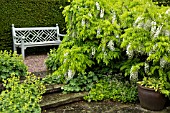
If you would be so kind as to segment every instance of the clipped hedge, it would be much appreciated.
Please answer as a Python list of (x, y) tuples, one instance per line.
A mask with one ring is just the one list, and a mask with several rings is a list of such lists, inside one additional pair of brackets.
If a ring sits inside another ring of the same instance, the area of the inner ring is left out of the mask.
[(62, 14), (62, 8), (59, 7), (64, 6), (62, 7), (66, 6), (68, 4), (67, 0), (0, 0), (0, 7), (1, 5), (0, 14), (0, 20), (1, 18), (0, 27), (0, 50), (12, 50), (12, 43), (11, 26), (13, 24), (15, 24), (16, 27), (21, 27), (40, 26), (55, 26), (56, 23), (59, 23), (61, 33), (65, 33), (65, 25), (64, 18)]

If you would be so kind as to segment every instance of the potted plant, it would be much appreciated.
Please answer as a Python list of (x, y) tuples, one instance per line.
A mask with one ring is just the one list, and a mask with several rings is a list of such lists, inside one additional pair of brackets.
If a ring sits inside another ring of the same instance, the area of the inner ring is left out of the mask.
[[(134, 83), (135, 83), (139, 80), (141, 82), (138, 82), (139, 99), (142, 107), (152, 110), (159, 110), (163, 109), (166, 101), (166, 96), (169, 97), (170, 93), (170, 39), (169, 41), (170, 33), (169, 29), (170, 27), (170, 21), (168, 21), (170, 18), (170, 8), (157, 6), (150, 2), (147, 3), (149, 4), (145, 5), (145, 10), (142, 14), (139, 10), (137, 15), (133, 15), (134, 17), (134, 21), (132, 21), (131, 26), (129, 26), (124, 30), (124, 34), (122, 35), (121, 36), (122, 40), (121, 47), (126, 50), (126, 54), (128, 57), (130, 61), (134, 61), (134, 59), (138, 59), (134, 62), (133, 62), (132, 66), (128, 67), (128, 71), (126, 75), (130, 75), (130, 81)], [(159, 101), (158, 97), (162, 99), (162, 101)]]
[(162, 110), (164, 108), (167, 98), (164, 96), (168, 96), (164, 94), (165, 89), (165, 85), (164, 82), (157, 78), (151, 77), (144, 77), (142, 81), (137, 82), (138, 84), (138, 95), (140, 102), (141, 106), (144, 108), (151, 110)]

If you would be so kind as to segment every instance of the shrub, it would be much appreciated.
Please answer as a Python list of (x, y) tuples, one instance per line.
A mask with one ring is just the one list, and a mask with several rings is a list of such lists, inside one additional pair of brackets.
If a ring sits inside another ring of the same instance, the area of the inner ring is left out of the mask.
[(6, 89), (6, 90), (1, 92), (0, 99), (0, 111), (4, 113), (41, 113), (41, 109), (39, 103), (42, 97), (41, 95), (45, 92), (45, 88), (39, 78), (35, 78), (37, 77), (33, 75), (28, 75), (30, 76), (27, 76), (23, 83), (20, 83), (20, 77), (12, 76), (6, 80), (4, 80), (4, 85)]
[(16, 76), (26, 76), (27, 74), (27, 67), (24, 63), (22, 59), (22, 57), (17, 55), (16, 52), (12, 53), (13, 52), (9, 52), (5, 50), (6, 51), (0, 51), (0, 81), (2, 81), (2, 79), (6, 79), (13, 73), (15, 73)]

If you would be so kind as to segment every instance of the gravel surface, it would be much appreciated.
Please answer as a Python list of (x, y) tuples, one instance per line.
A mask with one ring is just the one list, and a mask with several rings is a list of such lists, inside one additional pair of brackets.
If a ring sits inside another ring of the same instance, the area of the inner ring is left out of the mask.
[(47, 58), (47, 54), (43, 54), (39, 55), (30, 55), (25, 58), (24, 62), (28, 67), (28, 71), (31, 72), (38, 72), (47, 71), (47, 69), (45, 63), (45, 59)]

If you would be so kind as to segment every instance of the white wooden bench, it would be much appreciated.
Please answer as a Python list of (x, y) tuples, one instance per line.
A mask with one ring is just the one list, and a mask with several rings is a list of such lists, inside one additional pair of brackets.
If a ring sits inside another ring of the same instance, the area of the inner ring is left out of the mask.
[(60, 36), (65, 36), (65, 34), (60, 34), (59, 31), (59, 27), (57, 23), (56, 26), (57, 27), (36, 27), (20, 28), (16, 28), (15, 29), (14, 24), (12, 24), (12, 29), (13, 45), (13, 50), (16, 51), (17, 51), (17, 47), (21, 48), (21, 53), (23, 57), (24, 60), (25, 56), (25, 49), (28, 47), (44, 46), (55, 45), (59, 45), (61, 43)]

